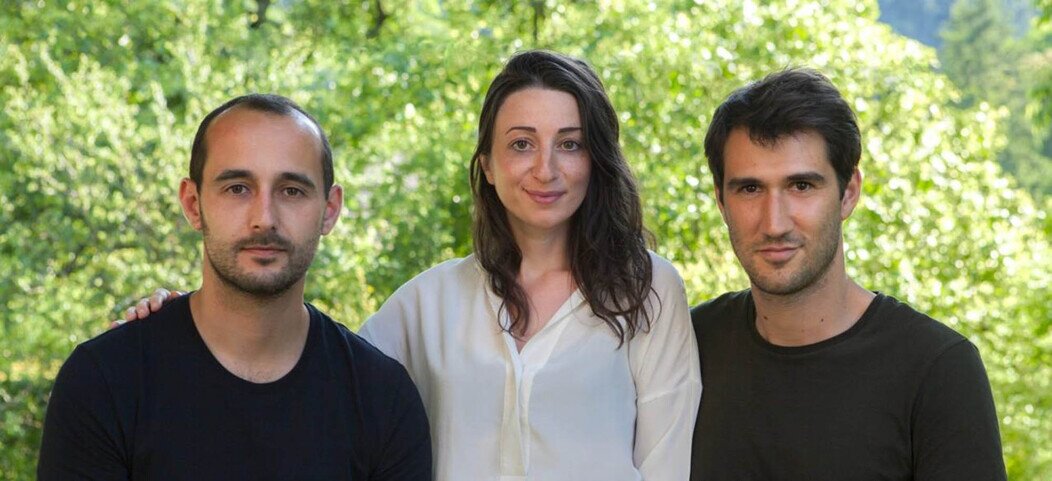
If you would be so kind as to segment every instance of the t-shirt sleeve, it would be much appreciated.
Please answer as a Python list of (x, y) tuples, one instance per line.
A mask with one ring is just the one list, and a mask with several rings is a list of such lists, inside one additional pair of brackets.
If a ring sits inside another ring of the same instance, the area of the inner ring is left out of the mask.
[(419, 393), (403, 370), (401, 387), (397, 392), (390, 415), (392, 420), (388, 438), (383, 444), (384, 448), (380, 455), (377, 465), (370, 477), (370, 481), (430, 481), (432, 477), (432, 455), (428, 421)]
[(123, 446), (116, 409), (106, 382), (95, 360), (82, 345), (74, 351), (58, 373), (47, 408), (38, 467), (38, 479), (42, 481), (53, 480), (124, 480), (131, 479)]
[(970, 342), (962, 340), (945, 351), (934, 361), (920, 387), (913, 414), (913, 440), (914, 478), (919, 481), (948, 480), (960, 481), (975, 480), (1005, 480), (1006, 475), (995, 408), (988, 379), (977, 349)]
[(689, 475), (691, 442), (702, 391), (698, 349), (692, 326), (683, 283), (674, 267), (662, 259), (655, 259), (654, 272), (654, 287), (658, 297), (649, 332), (640, 332), (634, 340), (630, 359), (637, 392), (636, 435), (634, 446), (634, 462), (645, 480), (687, 480)]

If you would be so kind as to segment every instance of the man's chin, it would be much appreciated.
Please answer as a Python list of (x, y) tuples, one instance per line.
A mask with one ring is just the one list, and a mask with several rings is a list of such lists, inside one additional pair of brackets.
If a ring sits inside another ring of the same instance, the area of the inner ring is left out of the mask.
[(271, 298), (278, 297), (286, 292), (290, 289), (298, 282), (303, 279), (303, 275), (295, 278), (278, 275), (263, 276), (242, 274), (231, 276), (221, 276), (226, 284), (241, 292), (255, 297), (266, 298)]
[(249, 284), (243, 283), (233, 286), (243, 293), (260, 298), (274, 298), (279, 297), (289, 291), (296, 282), (290, 283), (273, 284), (261, 283), (251, 283)]
[(776, 276), (762, 276), (750, 275), (749, 277), (753, 289), (769, 295), (788, 296), (798, 293), (807, 288), (809, 284), (805, 282), (801, 282), (789, 276), (788, 278), (780, 278)]

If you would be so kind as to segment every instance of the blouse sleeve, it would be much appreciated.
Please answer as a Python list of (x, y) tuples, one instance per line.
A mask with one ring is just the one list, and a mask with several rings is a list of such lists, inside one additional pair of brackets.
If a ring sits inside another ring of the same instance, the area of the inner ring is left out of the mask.
[(408, 354), (409, 323), (415, 314), (411, 284), (406, 284), (393, 293), (377, 312), (368, 318), (359, 330), (358, 334), (386, 355), (400, 362), (403, 366), (407, 366), (409, 361)]
[(685, 480), (689, 478), (692, 437), (702, 391), (698, 348), (691, 323), (683, 282), (675, 268), (665, 260), (654, 255), (653, 284), (657, 296), (653, 303), (650, 331), (639, 334), (632, 342), (630, 360), (637, 392), (637, 413), (634, 461), (646, 481)]

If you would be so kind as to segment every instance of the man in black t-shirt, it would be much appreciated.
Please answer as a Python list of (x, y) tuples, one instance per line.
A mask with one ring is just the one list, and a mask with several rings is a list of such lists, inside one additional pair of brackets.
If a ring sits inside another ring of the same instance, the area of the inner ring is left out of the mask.
[(189, 223), (202, 232), (204, 251), (201, 288), (168, 304), (152, 320), (121, 326), (78, 346), (59, 372), (48, 406), (38, 469), (41, 480), (96, 480), (180, 479), (191, 480), (431, 480), (431, 454), (427, 420), (417, 391), (403, 367), (303, 300), (305, 277), (321, 236), (331, 231), (342, 209), (342, 188), (333, 183), (332, 154), (318, 122), (291, 101), (279, 96), (254, 94), (233, 99), (206, 116), (199, 127), (191, 152), (190, 177), (181, 182), (179, 198)]
[(732, 246), (750, 281), (750, 290), (726, 294), (692, 309), (692, 316), (699, 345), (704, 392), (695, 429), (691, 480), (998, 480), (1006, 478), (995, 410), (987, 378), (976, 348), (959, 334), (893, 298), (864, 289), (846, 275), (841, 227), (859, 201), (861, 140), (853, 112), (827, 78), (812, 70), (791, 68), (735, 91), (716, 111), (705, 140), (705, 150), (713, 176), (719, 208), (728, 227)]

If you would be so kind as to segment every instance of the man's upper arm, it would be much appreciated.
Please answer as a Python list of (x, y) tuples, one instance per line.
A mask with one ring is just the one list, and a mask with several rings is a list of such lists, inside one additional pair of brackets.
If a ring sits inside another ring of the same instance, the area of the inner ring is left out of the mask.
[(432, 481), (432, 454), (428, 420), (420, 397), (417, 390), (404, 370), (400, 370), (403, 378), (402, 387), (398, 391), (392, 404), (396, 407), (390, 411), (388, 438), (384, 444), (375, 469), (371, 472), (370, 481)]
[(60, 370), (55, 382), (48, 405), (38, 466), (38, 477), (41, 481), (52, 480), (130, 480), (115, 407), (105, 380), (91, 354), (82, 346), (77, 348)]
[(1002, 480), (1006, 478), (997, 418), (988, 379), (977, 349), (970, 342), (962, 341), (945, 350), (933, 363), (922, 383), (913, 412), (913, 443), (914, 479), (919, 481), (932, 480)]

